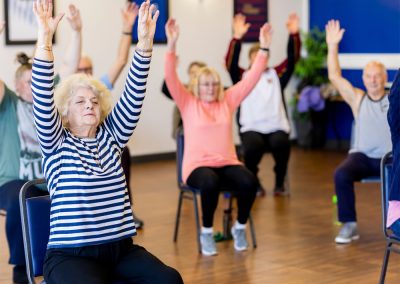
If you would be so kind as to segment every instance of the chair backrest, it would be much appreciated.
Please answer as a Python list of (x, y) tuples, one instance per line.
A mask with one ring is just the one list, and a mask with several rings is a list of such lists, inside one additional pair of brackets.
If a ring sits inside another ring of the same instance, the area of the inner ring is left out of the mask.
[(176, 160), (177, 180), (179, 188), (182, 184), (183, 186), (182, 171), (182, 166), (184, 150), (184, 133), (182, 128), (181, 128), (177, 130), (176, 139), (177, 146), (176, 153)]
[(24, 248), (27, 268), (28, 276), (30, 283), (35, 283), (34, 277), (43, 275), (43, 265), (49, 237), (50, 225), (50, 209), (51, 201), (49, 195), (44, 196), (27, 198), (29, 196), (33, 186), (46, 183), (45, 179), (38, 179), (25, 183), (20, 192), (19, 200), (20, 204), (24, 244)]
[(386, 227), (387, 219), (388, 203), (389, 194), (391, 185), (393, 161), (392, 152), (388, 152), (390, 153), (385, 154), (381, 161), (381, 193), (382, 215), (382, 224), (383, 230), (385, 237), (389, 237), (390, 235)]

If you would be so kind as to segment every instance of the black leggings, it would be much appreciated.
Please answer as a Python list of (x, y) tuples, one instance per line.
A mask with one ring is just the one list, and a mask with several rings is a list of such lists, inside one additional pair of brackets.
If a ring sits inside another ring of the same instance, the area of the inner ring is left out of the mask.
[(127, 238), (122, 240), (105, 244), (73, 248), (56, 248), (47, 250), (44, 266), (44, 277), (47, 284), (110, 284), (117, 280), (126, 283), (153, 283), (178, 284), (183, 283), (181, 276), (176, 270), (166, 265), (142, 247), (133, 244), (131, 238)]
[(241, 138), (243, 150), (244, 159), (246, 167), (257, 177), (257, 174), (259, 170), (258, 166), (265, 152), (271, 152), (275, 162), (274, 170), (275, 174), (275, 187), (281, 187), (284, 185), (284, 181), (287, 171), (287, 167), (290, 154), (290, 146), (289, 135), (282, 131), (278, 131), (268, 134), (264, 134), (253, 131), (249, 131), (241, 134)]
[(213, 217), (217, 206), (220, 191), (226, 189), (235, 193), (237, 199), (238, 215), (237, 220), (242, 224), (246, 223), (252, 206), (256, 197), (257, 185), (257, 181), (254, 175), (246, 168), (240, 165), (235, 165), (233, 166), (227, 166), (219, 168), (205, 167), (196, 168), (189, 176), (187, 180), (187, 184), (193, 187), (198, 188), (201, 192), (202, 217), (203, 221), (203, 226), (208, 228), (213, 226)]

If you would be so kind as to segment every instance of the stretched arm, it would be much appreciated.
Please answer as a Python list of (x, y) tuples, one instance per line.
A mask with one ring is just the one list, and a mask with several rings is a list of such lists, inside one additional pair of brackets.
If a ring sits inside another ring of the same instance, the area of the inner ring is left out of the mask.
[(80, 12), (72, 3), (69, 7), (69, 12), (67, 18), (72, 30), (71, 39), (68, 45), (66, 54), (64, 55), (64, 59), (59, 72), (61, 80), (73, 74), (77, 71), (81, 54), (82, 44), (82, 36), (81, 32), (82, 28), (82, 23), (81, 19)]
[(125, 146), (137, 125), (139, 118), (146, 90), (147, 80), (151, 59), (155, 30), (159, 12), (154, 5), (150, 5), (150, 0), (147, 0), (141, 4), (139, 11), (138, 28), (138, 42), (136, 48), (125, 84), (124, 92), (116, 105), (112, 111), (107, 117), (105, 121), (105, 127), (109, 133), (113, 135), (121, 148)]
[(167, 22), (165, 26), (166, 33), (167, 39), (167, 48), (168, 50), (165, 59), (165, 81), (168, 89), (171, 96), (174, 100), (179, 108), (181, 107), (190, 96), (190, 95), (181, 81), (180, 81), (176, 71), (177, 60), (176, 51), (176, 47), (177, 41), (179, 37), (179, 27), (174, 19), (170, 18)]
[(362, 90), (354, 88), (351, 83), (342, 76), (338, 56), (338, 48), (339, 44), (342, 39), (345, 30), (340, 28), (340, 24), (339, 21), (331, 20), (326, 24), (326, 40), (328, 47), (328, 75), (331, 82), (341, 95), (345, 101), (349, 104), (353, 111), (353, 114), (356, 115), (358, 111), (358, 107), (361, 100), (363, 94)]
[(37, 47), (35, 51), (35, 56), (32, 69), (32, 81), (31, 85), (33, 96), (33, 106), (35, 123), (37, 132), (43, 155), (49, 155), (55, 150), (62, 136), (62, 126), (60, 117), (55, 107), (53, 94), (54, 92), (54, 76), (52, 44), (52, 39), (59, 22), (64, 14), (58, 14), (54, 19), (52, 16), (53, 6), (52, 1), (42, 0), (37, 0), (33, 2), (33, 11), (38, 23), (38, 34)]
[(228, 49), (225, 59), (226, 67), (230, 75), (231, 79), (234, 84), (238, 82), (241, 78), (243, 74), (244, 69), (239, 66), (239, 60), (241, 49), (242, 38), (247, 32), (251, 25), (250, 23), (246, 23), (246, 17), (242, 14), (239, 13), (234, 16), (232, 25), (233, 31), (233, 38), (230, 43)]
[(271, 43), (272, 35), (272, 27), (267, 23), (261, 27), (259, 36), (260, 48), (258, 52), (255, 60), (250, 69), (240, 81), (226, 91), (225, 98), (232, 109), (236, 109), (244, 98), (249, 95), (251, 91), (255, 86), (259, 80), (263, 71), (267, 65), (269, 47)]
[(121, 12), (121, 16), (123, 24), (122, 34), (119, 43), (118, 52), (117, 57), (115, 61), (112, 65), (107, 74), (109, 80), (112, 85), (114, 85), (122, 71), (125, 66), (128, 62), (130, 48), (132, 41), (132, 29), (136, 18), (138, 14), (138, 6), (133, 2), (129, 2), (126, 6)]
[(300, 53), (301, 43), (299, 33), (299, 16), (295, 13), (291, 13), (288, 18), (286, 25), (289, 33), (289, 38), (287, 48), (287, 57), (284, 62), (279, 65), (274, 67), (277, 72), (279, 77), (282, 90), (286, 87), (294, 71), (295, 64), (296, 64), (300, 57)]

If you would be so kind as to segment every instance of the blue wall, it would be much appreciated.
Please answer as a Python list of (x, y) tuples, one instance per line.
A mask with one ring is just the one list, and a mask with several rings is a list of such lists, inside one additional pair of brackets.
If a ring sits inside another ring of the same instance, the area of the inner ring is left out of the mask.
[(400, 53), (400, 0), (310, 0), (310, 29), (317, 25), (320, 29), (324, 29), (327, 22), (331, 19), (339, 19), (342, 27), (346, 30), (342, 41), (340, 45), (340, 53)]

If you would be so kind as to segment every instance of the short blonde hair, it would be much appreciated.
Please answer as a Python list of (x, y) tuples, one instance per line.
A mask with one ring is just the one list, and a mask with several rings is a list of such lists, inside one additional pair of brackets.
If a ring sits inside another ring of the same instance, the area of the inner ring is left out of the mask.
[(217, 100), (219, 101), (223, 99), (224, 92), (220, 78), (219, 74), (218, 73), (215, 69), (205, 66), (207, 67), (202, 67), (197, 73), (195, 78), (190, 82), (189, 89), (198, 99), (199, 97), (199, 82), (201, 77), (203, 76), (207, 76), (211, 75), (216, 82), (219, 82), (218, 95)]
[(260, 48), (260, 44), (258, 43), (256, 43), (252, 45), (249, 50), (248, 55), (249, 59), (250, 59), (252, 54), (257, 52)]
[(67, 119), (68, 110), (70, 101), (79, 89), (84, 88), (91, 90), (97, 97), (99, 102), (100, 110), (100, 124), (105, 121), (106, 116), (110, 113), (111, 109), (111, 94), (105, 85), (98, 80), (92, 77), (85, 74), (75, 74), (70, 76), (66, 79), (61, 82), (55, 91), (54, 98), (55, 104), (58, 111), (61, 116), (63, 125), (65, 128), (69, 129), (69, 123)]

